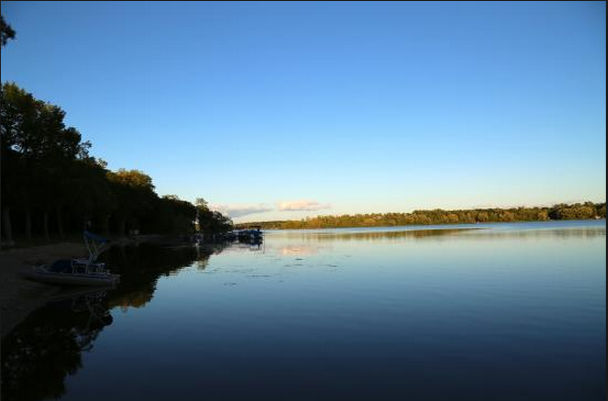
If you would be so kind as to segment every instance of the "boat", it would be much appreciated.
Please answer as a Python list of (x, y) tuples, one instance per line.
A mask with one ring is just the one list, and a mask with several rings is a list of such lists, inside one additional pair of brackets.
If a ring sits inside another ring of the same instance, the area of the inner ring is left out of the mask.
[(263, 238), (263, 233), (261, 230), (261, 226), (251, 226), (247, 229), (240, 230), (236, 232), (239, 242), (254, 243), (262, 242)]
[(52, 263), (33, 267), (31, 271), (25, 273), (26, 278), (33, 280), (46, 283), (64, 285), (89, 286), (114, 286), (120, 281), (120, 275), (111, 273), (105, 266), (105, 264), (97, 261), (97, 259), (102, 252), (108, 248), (109, 240), (101, 236), (85, 231), (83, 235), (85, 244), (89, 253), (89, 258), (60, 259)]

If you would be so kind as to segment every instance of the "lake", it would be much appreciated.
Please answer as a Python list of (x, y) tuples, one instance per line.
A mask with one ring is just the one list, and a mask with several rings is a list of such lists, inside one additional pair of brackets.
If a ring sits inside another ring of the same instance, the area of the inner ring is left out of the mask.
[(2, 341), (2, 399), (7, 400), (244, 400), (251, 399), (274, 400), (605, 400), (606, 392), (606, 225), (603, 221), (586, 221), (292, 231), (267, 231), (262, 245), (238, 244), (207, 250), (191, 247), (140, 246), (110, 249), (103, 259), (123, 277), (115, 291), (69, 292), (35, 312)]

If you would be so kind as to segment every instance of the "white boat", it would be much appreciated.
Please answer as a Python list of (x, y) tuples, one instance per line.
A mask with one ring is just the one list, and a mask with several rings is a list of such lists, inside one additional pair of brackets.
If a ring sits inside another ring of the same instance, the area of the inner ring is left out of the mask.
[(58, 260), (50, 264), (32, 267), (32, 270), (24, 274), (27, 278), (41, 282), (64, 285), (97, 286), (115, 286), (119, 281), (120, 275), (112, 273), (106, 269), (105, 264), (96, 261), (98, 257), (107, 247), (109, 240), (97, 235), (84, 231), (84, 240), (89, 252), (89, 258), (69, 259)]
[(30, 272), (25, 273), (25, 276), (30, 279), (41, 282), (53, 284), (68, 285), (93, 286), (115, 286), (119, 281), (120, 275), (107, 272), (82, 272), (82, 273), (67, 271), (54, 271), (54, 267), (57, 262), (73, 262), (68, 260), (66, 261), (58, 261), (51, 265), (43, 265), (34, 267)]

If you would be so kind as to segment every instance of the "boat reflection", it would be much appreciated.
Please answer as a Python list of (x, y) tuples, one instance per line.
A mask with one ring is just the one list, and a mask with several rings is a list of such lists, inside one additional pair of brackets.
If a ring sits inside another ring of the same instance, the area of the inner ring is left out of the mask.
[(20, 400), (27, 401), (61, 397), (65, 392), (64, 379), (82, 367), (82, 352), (89, 352), (93, 347), (94, 341), (105, 327), (111, 324), (113, 320), (107, 305), (107, 292), (97, 289), (86, 292), (69, 291), (61, 293), (43, 307), (31, 315), (2, 341), (2, 399), (7, 400)]
[(117, 307), (123, 310), (142, 307), (152, 300), (158, 279), (162, 276), (169, 276), (188, 266), (206, 266), (211, 255), (221, 252), (224, 247), (218, 244), (212, 248), (200, 248), (188, 247), (174, 248), (143, 245), (111, 248), (103, 257), (104, 261), (121, 275), (121, 283), (114, 289), (88, 289), (76, 288), (62, 291), (44, 306), (33, 313), (2, 340), (2, 377), (1, 391), (3, 400), (31, 401), (62, 397), (66, 391), (65, 382), (67, 376), (75, 374), (82, 366), (82, 353), (91, 351), (99, 334), (113, 322), (111, 311)]

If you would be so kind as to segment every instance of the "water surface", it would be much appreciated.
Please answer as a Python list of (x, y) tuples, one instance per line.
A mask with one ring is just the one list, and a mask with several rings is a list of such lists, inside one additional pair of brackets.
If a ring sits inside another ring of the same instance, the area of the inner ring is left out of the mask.
[(66, 295), (33, 314), (2, 342), (2, 397), (7, 400), (136, 400), (353, 399), (474, 400), (604, 400), (606, 395), (606, 241), (605, 221), (289, 231), (267, 231), (263, 245), (239, 245), (207, 251), (191, 247), (163, 248), (146, 246), (113, 249), (105, 258), (124, 278), (115, 291)]

